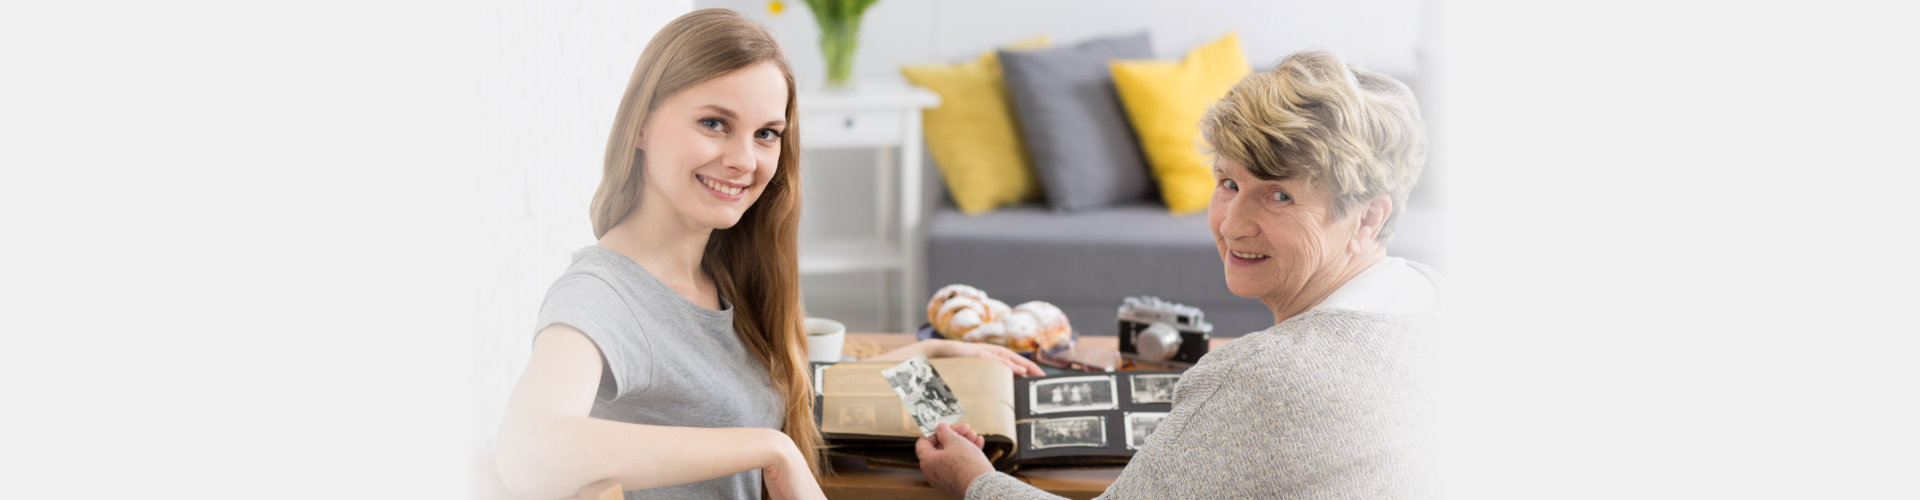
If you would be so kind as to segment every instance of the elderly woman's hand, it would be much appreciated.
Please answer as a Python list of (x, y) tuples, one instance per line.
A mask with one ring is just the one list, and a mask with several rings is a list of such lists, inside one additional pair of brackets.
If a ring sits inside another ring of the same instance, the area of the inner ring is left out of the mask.
[(917, 441), (915, 449), (923, 473), (930, 484), (957, 498), (964, 498), (969, 485), (981, 475), (993, 472), (993, 467), (981, 450), (984, 445), (984, 439), (964, 424), (953, 428), (942, 422), (937, 427), (934, 433)]

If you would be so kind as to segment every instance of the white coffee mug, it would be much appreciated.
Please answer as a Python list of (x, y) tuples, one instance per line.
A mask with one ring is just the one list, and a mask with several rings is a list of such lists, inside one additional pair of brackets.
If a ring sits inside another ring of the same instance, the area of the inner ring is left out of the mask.
[(807, 355), (810, 362), (837, 362), (841, 360), (846, 330), (845, 326), (840, 322), (823, 318), (807, 317), (804, 321), (804, 325), (807, 336)]

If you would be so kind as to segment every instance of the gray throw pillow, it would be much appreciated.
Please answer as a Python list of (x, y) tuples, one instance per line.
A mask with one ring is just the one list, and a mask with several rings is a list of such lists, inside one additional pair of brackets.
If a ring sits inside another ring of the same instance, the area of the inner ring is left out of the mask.
[(1072, 211), (1148, 199), (1156, 194), (1153, 180), (1113, 84), (1108, 62), (1115, 59), (1146, 59), (1152, 56), (1147, 32), (1095, 39), (1067, 47), (1021, 51), (999, 50), (999, 57), (1024, 139), (1049, 203), (1055, 211)]

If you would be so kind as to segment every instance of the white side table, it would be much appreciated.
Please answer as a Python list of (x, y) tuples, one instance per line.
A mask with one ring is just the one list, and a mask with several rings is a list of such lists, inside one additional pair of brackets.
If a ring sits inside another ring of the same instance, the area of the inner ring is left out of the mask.
[(882, 326), (890, 331), (903, 331), (914, 326), (912, 319), (922, 307), (922, 264), (924, 252), (921, 230), (922, 110), (939, 105), (939, 96), (928, 91), (897, 82), (860, 82), (851, 91), (811, 91), (799, 95), (799, 116), (802, 150), (845, 149), (875, 149), (877, 183), (883, 191), (875, 198), (876, 229), (873, 237), (802, 240), (799, 257), (801, 276), (834, 273), (865, 272), (895, 272), (898, 287), (892, 294), (899, 310), (888, 314), (887, 294), (881, 294)]

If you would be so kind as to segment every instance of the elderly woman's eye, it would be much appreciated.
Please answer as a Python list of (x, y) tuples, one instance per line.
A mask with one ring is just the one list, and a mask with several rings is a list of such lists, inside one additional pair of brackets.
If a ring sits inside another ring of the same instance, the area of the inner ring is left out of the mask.
[(1274, 191), (1268, 197), (1274, 201), (1280, 202), (1290, 201), (1291, 197), (1285, 193), (1280, 191)]
[(1217, 181), (1218, 187), (1232, 191), (1238, 191), (1238, 185), (1232, 179), (1221, 179)]

